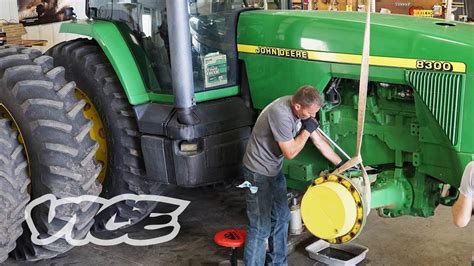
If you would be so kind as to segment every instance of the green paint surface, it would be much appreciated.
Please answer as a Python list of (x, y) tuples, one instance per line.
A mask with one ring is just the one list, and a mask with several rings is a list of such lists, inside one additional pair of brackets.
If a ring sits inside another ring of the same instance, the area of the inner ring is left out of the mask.
[(107, 21), (96, 20), (91, 22), (84, 21), (80, 21), (69, 23), (62, 23), (60, 31), (61, 32), (73, 33), (88, 36), (94, 39), (100, 46), (109, 60), (115, 71), (124, 89), (129, 101), (133, 105), (143, 103), (149, 101), (146, 84), (142, 76), (141, 71), (135, 60), (134, 56), (131, 51), (118, 27), (115, 23)]
[[(454, 26), (442, 26), (443, 20), (396, 15), (373, 14), (371, 29), (371, 56), (400, 59), (411, 59), (429, 64), (451, 62), (465, 66), (465, 71), (456, 72), (428, 69), (424, 64), (421, 69), (387, 66), (370, 66), (369, 74), (370, 85), (368, 93), (365, 127), (362, 150), (364, 164), (378, 169), (380, 178), (374, 184), (374, 206), (392, 202), (392, 207), (382, 208), (385, 216), (390, 217), (406, 214), (421, 216), (432, 216), (435, 206), (444, 201), (440, 197), (440, 188), (443, 183), (458, 187), (465, 164), (474, 159), (474, 140), (472, 136), (474, 128), (474, 74), (474, 26), (463, 23), (452, 22)], [(343, 78), (339, 90), (342, 97), (340, 104), (328, 104), (319, 112), (321, 128), (350, 155), (355, 155), (357, 121), (358, 84), (353, 81), (359, 80), (360, 64), (334, 61), (300, 59), (241, 51), (238, 57), (245, 62), (254, 107), (261, 110), (276, 97), (293, 94), (300, 85), (310, 84), (322, 92), (327, 88), (332, 78)], [(237, 43), (243, 45), (282, 48), (340, 55), (361, 55), (366, 15), (357, 12), (259, 11), (249, 11), (241, 14), (237, 31)], [(333, 167), (321, 155), (311, 143), (294, 159), (283, 164), (289, 187), (305, 190), (310, 182), (324, 170)], [(409, 201), (407, 196), (411, 193), (413, 197)]]

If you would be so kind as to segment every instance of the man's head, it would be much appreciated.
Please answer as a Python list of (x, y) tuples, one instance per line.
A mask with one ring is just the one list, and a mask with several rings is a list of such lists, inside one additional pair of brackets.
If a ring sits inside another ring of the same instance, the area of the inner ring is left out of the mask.
[(310, 117), (315, 117), (316, 113), (319, 112), (320, 108), (322, 107), (324, 102), (322, 97), (320, 93), (313, 87), (309, 85), (305, 85), (300, 87), (292, 97), (292, 101), (291, 99), (293, 113), (300, 119), (306, 119)]

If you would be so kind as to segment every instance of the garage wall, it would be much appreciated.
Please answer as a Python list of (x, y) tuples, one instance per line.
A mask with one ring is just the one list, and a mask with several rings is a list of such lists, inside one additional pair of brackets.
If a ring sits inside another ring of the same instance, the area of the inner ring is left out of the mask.
[[(44, 47), (34, 47), (44, 51), (60, 42), (81, 37), (80, 35), (59, 33), (59, 28), (62, 22), (57, 23), (46, 24), (34, 26), (29, 26), (25, 27), (27, 34), (23, 36), (23, 39), (39, 39), (48, 41), (48, 45)], [(18, 22), (18, 11), (17, 0), (0, 0), (1, 7), (0, 8), (0, 19), (9, 21), (14, 22)], [(86, 18), (85, 11), (85, 0), (70, 0), (71, 5), (77, 15), (78, 19), (82, 19)]]
[(18, 21), (18, 15), (17, 4), (17, 0), (1, 0), (0, 17), (0, 19), (9, 21), (11, 20)]

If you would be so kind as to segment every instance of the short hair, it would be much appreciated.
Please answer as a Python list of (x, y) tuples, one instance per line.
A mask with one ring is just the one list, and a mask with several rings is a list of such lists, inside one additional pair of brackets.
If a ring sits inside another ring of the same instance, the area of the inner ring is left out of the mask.
[(304, 108), (310, 107), (311, 106), (315, 104), (319, 107), (322, 107), (324, 104), (324, 100), (322, 96), (313, 86), (309, 85), (303, 85), (298, 89), (292, 97), (292, 100), (293, 104), (299, 104)]

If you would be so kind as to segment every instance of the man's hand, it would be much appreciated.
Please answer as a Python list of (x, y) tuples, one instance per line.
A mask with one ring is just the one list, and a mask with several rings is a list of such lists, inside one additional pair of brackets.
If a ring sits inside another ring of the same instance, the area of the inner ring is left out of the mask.
[[(333, 172), (342, 166), (348, 161), (346, 160), (341, 160), (338, 164), (334, 166), (334, 168), (329, 172)], [(355, 165), (345, 170), (346, 171), (351, 172), (358, 171), (360, 170), (358, 166), (359, 165)]]
[(311, 118), (306, 118), (308, 119), (301, 120), (302, 126), (303, 129), (307, 131), (311, 134), (312, 133), (319, 127), (319, 123), (314, 118), (310, 117)]

